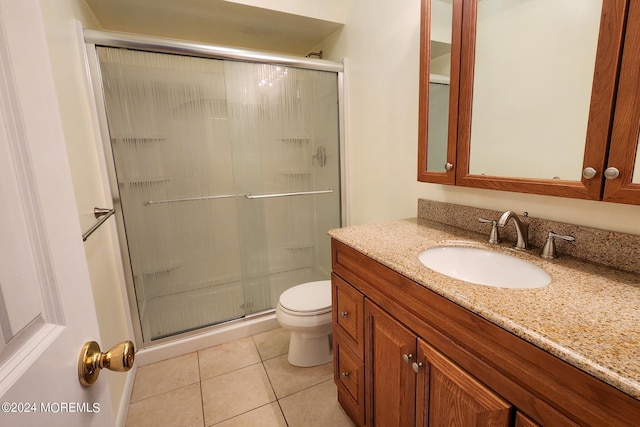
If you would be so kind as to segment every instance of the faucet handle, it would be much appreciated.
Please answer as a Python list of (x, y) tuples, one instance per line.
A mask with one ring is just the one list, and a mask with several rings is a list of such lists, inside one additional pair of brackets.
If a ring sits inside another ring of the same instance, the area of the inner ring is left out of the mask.
[(575, 241), (575, 237), (570, 235), (561, 235), (549, 230), (548, 235), (542, 250), (541, 255), (542, 258), (553, 259), (558, 257), (556, 250), (555, 241), (556, 238), (562, 239), (569, 242)]
[(500, 243), (501, 239), (499, 234), (499, 230), (497, 224), (497, 220), (491, 220), (483, 218), (477, 218), (478, 222), (483, 223), (488, 223), (492, 224), (492, 228), (490, 233), (489, 236), (488, 242), (493, 244)]

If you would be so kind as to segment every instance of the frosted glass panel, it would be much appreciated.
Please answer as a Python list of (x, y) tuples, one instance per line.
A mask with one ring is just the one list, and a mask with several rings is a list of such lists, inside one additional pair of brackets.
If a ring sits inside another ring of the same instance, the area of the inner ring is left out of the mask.
[[(281, 292), (301, 282), (330, 278), (330, 250), (327, 229), (340, 226), (339, 136), (336, 73), (288, 68), (271, 65), (188, 57), (110, 48), (99, 48), (109, 128), (126, 234), (126, 241), (144, 341), (152, 340), (274, 308)], [(319, 190), (334, 190), (323, 194), (303, 194)], [(279, 197), (253, 198), (266, 195)]]

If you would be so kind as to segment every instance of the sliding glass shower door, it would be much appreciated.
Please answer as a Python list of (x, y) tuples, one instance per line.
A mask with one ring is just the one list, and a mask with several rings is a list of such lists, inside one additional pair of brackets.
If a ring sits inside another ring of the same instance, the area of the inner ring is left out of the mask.
[(280, 293), (298, 283), (329, 278), (330, 260), (328, 229), (341, 226), (337, 73), (271, 65), (99, 47), (98, 52), (113, 158), (125, 232), (121, 239), (129, 269), (144, 342), (149, 341), (275, 308)]

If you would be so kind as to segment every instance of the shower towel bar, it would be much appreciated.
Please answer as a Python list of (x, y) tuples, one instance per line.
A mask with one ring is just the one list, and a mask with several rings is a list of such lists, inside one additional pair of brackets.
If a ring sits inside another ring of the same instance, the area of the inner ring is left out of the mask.
[(143, 205), (160, 204), (178, 202), (196, 201), (205, 200), (232, 198), (237, 197), (237, 195), (218, 195), (214, 196), (209, 196), (189, 198), (172, 199), (156, 201), (150, 200), (152, 201), (145, 201)]
[(248, 199), (259, 199), (281, 197), (292, 196), (309, 195), (320, 194), (333, 193), (334, 189), (328, 189), (324, 190), (320, 190), (299, 192), (281, 193), (275, 193), (252, 195), (254, 194), (242, 195), (224, 195), (208, 196), (189, 198), (172, 199), (155, 201), (152, 200), (144, 202), (144, 205), (160, 204), (178, 202), (209, 200), (221, 199), (239, 197), (244, 197)]
[(111, 216), (115, 213), (114, 209), (103, 208), (99, 208), (95, 207), (94, 210), (94, 214), (95, 218), (99, 218), (99, 220), (85, 233), (82, 236), (83, 241), (86, 241), (89, 236), (96, 230)]
[(291, 196), (308, 195), (321, 194), (332, 193), (334, 189), (328, 189), (324, 190), (306, 191), (302, 192), (278, 193), (267, 194), (255, 195), (244, 195), (245, 198), (250, 199), (260, 199), (269, 198), (284, 197)]

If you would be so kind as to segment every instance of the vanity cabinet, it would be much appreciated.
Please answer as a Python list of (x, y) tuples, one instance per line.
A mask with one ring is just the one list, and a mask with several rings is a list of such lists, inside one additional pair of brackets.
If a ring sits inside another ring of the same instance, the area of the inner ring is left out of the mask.
[(435, 426), (439, 425), (454, 426), (477, 426), (488, 425), (498, 427), (511, 425), (511, 414), (512, 406), (448, 359), (409, 329), (396, 320), (372, 302), (366, 300), (365, 309), (368, 330), (367, 387), (370, 391), (368, 407), (368, 426)]
[[(579, 1), (569, 6), (562, 2), (499, 2), (495, 0), (452, 0), (447, 24), (451, 25), (449, 103), (446, 141), (432, 141), (435, 116), (430, 121), (430, 85), (433, 81), (432, 63), (437, 71), (442, 68), (431, 34), (442, 6), (436, 7), (443, 0), (422, 0), (418, 181), (508, 191), (635, 204), (640, 204), (640, 146), (640, 85), (636, 74), (640, 63), (640, 3), (627, 0)], [(447, 156), (435, 166), (428, 158), (435, 152)], [(434, 152), (432, 144), (446, 144)], [(589, 46), (589, 53), (581, 52)]]
[(332, 245), (333, 320), (335, 381), (340, 404), (359, 426), (399, 426), (478, 425), (531, 427), (536, 426), (627, 426), (636, 424), (640, 417), (640, 401), (597, 379), (439, 295), (333, 238)]

